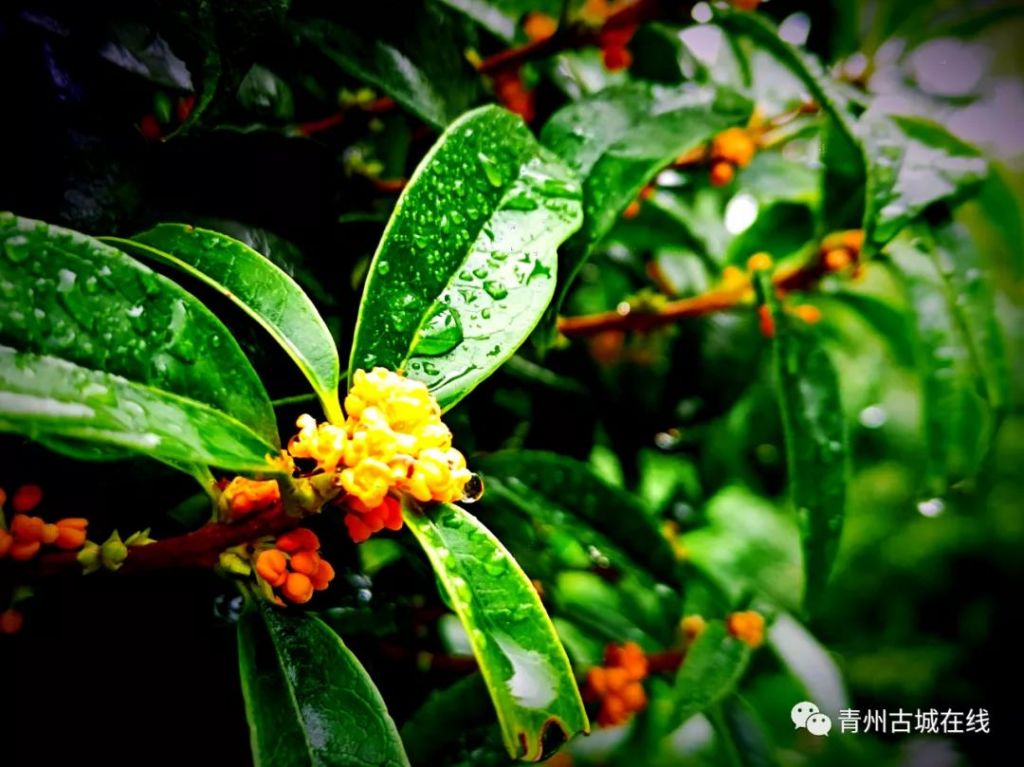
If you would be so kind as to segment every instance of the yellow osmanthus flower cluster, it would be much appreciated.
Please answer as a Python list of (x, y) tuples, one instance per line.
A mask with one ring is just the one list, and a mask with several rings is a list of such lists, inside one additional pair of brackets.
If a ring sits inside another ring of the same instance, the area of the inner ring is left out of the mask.
[(293, 458), (314, 460), (323, 472), (336, 475), (336, 484), (346, 492), (346, 524), (354, 541), (360, 542), (384, 527), (399, 529), (402, 521), (396, 504), (386, 502), (390, 491), (404, 492), (419, 501), (452, 502), (463, 497), (467, 485), (473, 477), (461, 452), (452, 447), (452, 434), (441, 418), (440, 407), (425, 385), (383, 368), (375, 368), (369, 372), (357, 370), (343, 405), (348, 416), (343, 424), (319, 423), (311, 416), (303, 415), (296, 421), (300, 431), (289, 443), (288, 450)]

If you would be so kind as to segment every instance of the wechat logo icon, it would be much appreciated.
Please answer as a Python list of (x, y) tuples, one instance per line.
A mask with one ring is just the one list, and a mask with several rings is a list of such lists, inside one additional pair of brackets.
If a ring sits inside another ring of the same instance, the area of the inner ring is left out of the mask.
[(832, 728), (832, 722), (830, 717), (820, 712), (818, 706), (812, 702), (805, 701), (795, 705), (791, 711), (791, 719), (797, 729), (804, 728), (814, 736), (827, 736)]

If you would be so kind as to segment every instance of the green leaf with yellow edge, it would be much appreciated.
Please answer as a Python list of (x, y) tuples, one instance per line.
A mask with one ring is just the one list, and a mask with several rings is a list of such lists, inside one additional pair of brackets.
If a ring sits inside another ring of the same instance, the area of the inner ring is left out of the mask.
[(91, 369), (103, 371), (205, 403), (240, 421), (273, 445), (278, 444), (276, 420), (265, 389), (232, 334), (204, 305), (176, 284), (113, 247), (76, 232), (0, 212), (0, 334), (0, 341), (18, 349), (54, 356)]
[(117, 238), (103, 239), (135, 255), (167, 264), (209, 285), (224, 295), (264, 328), (295, 362), (315, 390), (330, 421), (340, 423), (343, 419), (338, 394), (340, 364), (334, 340), (312, 301), (293, 279), (275, 264), (247, 245), (225, 234), (184, 224), (158, 224), (128, 240)]
[(239, 663), (254, 762), (259, 767), (408, 767), (409, 763), (394, 723), (381, 696), (366, 671), (336, 633), (314, 615), (295, 611), (287, 612), (262, 603), (243, 616), (238, 625)]
[(489, 105), (465, 114), (448, 128), (420, 164), (399, 199), (369, 270), (355, 331), (349, 371), (383, 366), (424, 382), (444, 408), (451, 407), (509, 358), (535, 327), (554, 294), (558, 247), (580, 224), (580, 190), (570, 171), (553, 155), (540, 147), (519, 116)]
[(474, 517), (456, 505), (441, 504), (422, 509), (407, 503), (402, 512), (406, 523), (424, 549), (451, 604), (465, 628), (494, 704), (507, 750), (512, 757), (535, 761), (541, 756), (547, 729), (554, 724), (566, 738), (590, 729), (569, 660), (533, 585), (501, 543)]
[(277, 454), (276, 448), (237, 420), (202, 403), (100, 371), (91, 370), (57, 358), (22, 352), (0, 345), (0, 431), (14, 432), (46, 442), (48, 437), (71, 441), (72, 446), (89, 444), (105, 448), (126, 449), (177, 465), (202, 464), (244, 473), (272, 473), (276, 470), (267, 460)]
[(758, 272), (755, 281), (760, 301), (770, 314), (775, 328), (772, 344), (776, 388), (780, 409), (786, 452), (789, 493), (800, 523), (803, 546), (805, 581), (805, 601), (813, 610), (820, 603), (837, 550), (844, 520), (849, 446), (835, 369), (813, 332), (801, 322), (783, 311), (767, 272)]
[(553, 115), (541, 131), (541, 142), (561, 157), (582, 178), (584, 220), (581, 228), (560, 251), (558, 275), (558, 292), (548, 319), (552, 321), (567, 292), (569, 286), (597, 243), (607, 234), (626, 208), (655, 176), (681, 154), (701, 146), (722, 130), (746, 122), (751, 112), (751, 103), (732, 90), (691, 84), (671, 87), (635, 83), (609, 89), (567, 105)]

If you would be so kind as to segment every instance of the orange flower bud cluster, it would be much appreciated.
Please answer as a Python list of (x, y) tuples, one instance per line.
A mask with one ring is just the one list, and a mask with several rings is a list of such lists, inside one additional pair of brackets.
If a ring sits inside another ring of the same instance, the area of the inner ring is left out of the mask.
[(633, 56), (628, 46), (637, 29), (637, 25), (630, 25), (603, 29), (599, 35), (599, 44), (601, 49), (604, 66), (610, 71), (616, 71), (628, 69), (632, 63)]
[(711, 143), (710, 158), (711, 164), (709, 174), (710, 182), (715, 186), (724, 186), (731, 182), (734, 177), (736, 167), (744, 168), (751, 162), (756, 152), (756, 144), (749, 131), (739, 127), (734, 127), (725, 130), (715, 136)]
[(532, 41), (536, 42), (550, 37), (554, 35), (558, 27), (558, 23), (556, 19), (542, 12), (531, 12), (526, 15), (523, 24), (523, 30), (527, 37)]
[(752, 648), (757, 648), (763, 643), (764, 637), (765, 622), (763, 616), (755, 611), (749, 610), (729, 614), (726, 619), (726, 626), (729, 633), (734, 637), (747, 644)]
[[(47, 523), (42, 518), (25, 513), (34, 509), (42, 501), (42, 489), (35, 485), (23, 485), (15, 493), (11, 500), (12, 508), (17, 512), (11, 521), (9, 529), (0, 528), (0, 558), (7, 556), (16, 561), (26, 561), (37, 555), (43, 545), (52, 545), (65, 550), (79, 549), (85, 542), (88, 522), (85, 518), (63, 518), (54, 523)], [(6, 494), (0, 489), (0, 506), (6, 502)]]
[(730, 0), (733, 7), (738, 10), (742, 11), (751, 12), (756, 10), (760, 4), (761, 0)]
[(268, 510), (281, 504), (281, 496), (280, 489), (276, 480), (257, 481), (241, 477), (236, 477), (223, 489), (220, 501), (230, 520), (235, 521), (255, 512)]
[(618, 726), (627, 722), (633, 713), (643, 710), (648, 702), (642, 683), (648, 672), (648, 661), (642, 649), (635, 642), (627, 642), (622, 645), (609, 645), (605, 650), (604, 666), (594, 667), (589, 670), (586, 690), (588, 698), (602, 701), (596, 722), (602, 727)]
[(826, 270), (834, 272), (840, 271), (851, 265), (859, 262), (860, 255), (863, 248), (864, 236), (863, 230), (856, 229), (831, 233), (822, 240), (820, 251), (821, 260)]
[(356, 370), (344, 405), (347, 417), (344, 424), (317, 423), (310, 415), (301, 416), (297, 421), (300, 431), (288, 445), (291, 456), (315, 460), (319, 469), (335, 475), (335, 483), (348, 494), (341, 500), (349, 511), (345, 521), (354, 540), (361, 541), (383, 528), (401, 529), (401, 517), (398, 503), (388, 495), (393, 491), (403, 492), (422, 502), (450, 502), (463, 498), (473, 478), (461, 453), (452, 446), (452, 433), (441, 420), (440, 408), (424, 384), (382, 368), (370, 371)]
[(505, 70), (501, 70), (495, 73), (492, 80), (496, 100), (509, 110), (520, 115), (528, 124), (535, 118), (535, 97), (533, 91), (527, 88), (522, 79), (521, 71), (518, 67)]
[(804, 304), (793, 307), (792, 314), (808, 324), (817, 324), (822, 318), (822, 312), (818, 307), (808, 304)]
[[(274, 548), (262, 550), (256, 557), (255, 568), (258, 575), (271, 589), (275, 589), (289, 601), (299, 604), (307, 603), (312, 597), (314, 592), (326, 589), (335, 576), (333, 566), (319, 555), (320, 543), (318, 537), (311, 531), (305, 528), (298, 528), (278, 537)], [(274, 601), (283, 606), (284, 602), (277, 596), (273, 596)]]

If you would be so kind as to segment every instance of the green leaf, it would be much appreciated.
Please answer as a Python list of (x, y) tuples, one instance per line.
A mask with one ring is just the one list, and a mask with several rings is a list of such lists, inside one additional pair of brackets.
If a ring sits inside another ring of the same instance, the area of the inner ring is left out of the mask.
[(588, 732), (589, 726), (568, 658), (532, 584), (498, 540), (472, 516), (457, 506), (445, 504), (422, 510), (407, 505), (402, 512), (406, 523), (423, 547), (454, 610), (465, 627), (495, 707), (508, 753), (513, 757), (536, 761), (541, 755), (546, 730), (550, 724), (558, 725), (566, 739), (580, 732)]
[(751, 653), (750, 646), (730, 636), (722, 620), (709, 620), (703, 631), (688, 649), (674, 680), (674, 698), (671, 720), (675, 728), (695, 714), (706, 710), (717, 703), (735, 689), (747, 666)]
[(652, 573), (657, 579), (677, 587), (681, 584), (675, 555), (659, 529), (650, 511), (640, 499), (600, 478), (585, 464), (557, 454), (541, 451), (507, 450), (480, 457), (475, 466), (484, 476), (487, 491), (483, 502), (490, 501), (492, 489), (531, 517), (543, 523), (592, 529), (614, 543), (629, 556), (634, 567)]
[(321, 18), (312, 18), (292, 23), (298, 34), (318, 47), (325, 56), (347, 74), (381, 90), (410, 111), (434, 127), (443, 128), (474, 103), (479, 78), (462, 53), (466, 44), (449, 13), (434, 4), (410, 4), (384, 0), (370, 6), (364, 6), (360, 14), (343, 13), (343, 24)]
[[(986, 385), (977, 386), (978, 374), (972, 365), (971, 353), (963, 334), (964, 320), (957, 321), (959, 295), (952, 294), (940, 268), (935, 242), (925, 230), (916, 234), (905, 234), (890, 242), (885, 251), (906, 293), (912, 322), (916, 365), (921, 382), (922, 427), (924, 432), (923, 446), (925, 453), (925, 488), (930, 495), (941, 496), (953, 482), (974, 476), (995, 433), (997, 414), (985, 410), (975, 390), (987, 391)], [(976, 306), (972, 311), (972, 328), (978, 320)], [(998, 336), (982, 331), (993, 344)], [(998, 396), (1001, 385), (993, 381)]]
[(340, 364), (333, 338), (312, 301), (291, 277), (265, 257), (240, 241), (218, 232), (182, 224), (160, 224), (127, 240), (112, 237), (105, 240), (134, 254), (168, 264), (204, 282), (222, 293), (266, 329), (296, 363), (318, 395), (330, 421), (340, 423), (343, 419), (338, 394)]
[(732, 749), (735, 756), (734, 763), (744, 767), (774, 767), (779, 764), (776, 754), (776, 748), (756, 710), (737, 695), (733, 695), (725, 698), (713, 720), (716, 726), (716, 734), (721, 738), (728, 738), (729, 742), (728, 747)]
[(418, 765), (430, 765), (443, 764), (470, 732), (497, 728), (488, 703), (488, 690), (480, 673), (473, 673), (445, 689), (435, 691), (402, 727), (400, 733), (411, 763)]
[(79, 233), (0, 212), (0, 317), (4, 318), (0, 333), (0, 341), (23, 350), (56, 356), (87, 368), (97, 369), (208, 404), (242, 422), (273, 445), (278, 444), (276, 421), (267, 393), (234, 337), (210, 311), (182, 288), (113, 247)]
[(837, 711), (850, 706), (849, 699), (839, 668), (827, 649), (802, 625), (787, 613), (780, 613), (775, 616), (768, 634), (768, 642), (781, 662), (799, 682), (809, 696), (823, 711)]
[(761, 271), (756, 279), (760, 299), (770, 312), (775, 326), (773, 349), (776, 388), (779, 402), (786, 450), (788, 482), (791, 500), (797, 511), (802, 534), (806, 582), (805, 601), (814, 609), (820, 604), (838, 545), (844, 517), (849, 447), (835, 369), (815, 336), (797, 320), (793, 319), (782, 310), (768, 274)]
[(476, 465), (483, 473), (486, 492), (478, 507), (478, 516), (492, 528), (531, 578), (540, 581), (554, 613), (587, 625), (591, 634), (610, 642), (630, 638), (655, 647), (672, 642), (681, 614), (681, 579), (672, 549), (659, 531), (651, 512), (639, 499), (599, 478), (587, 465), (552, 453), (525, 451), (504, 451), (481, 458)]
[(857, 127), (871, 159), (868, 171), (869, 192), (865, 222), (866, 237), (879, 244), (887, 242), (930, 205), (943, 200), (957, 200), (977, 189), (988, 174), (988, 165), (978, 150), (956, 138), (940, 125), (919, 117), (866, 115)]
[(46, 441), (48, 437), (126, 449), (177, 464), (201, 463), (239, 472), (264, 473), (273, 470), (266, 457), (276, 455), (276, 448), (251, 431), (246, 425), (202, 403), (52, 357), (36, 355), (0, 345), (0, 431), (15, 432)]
[(268, 605), (261, 605), (242, 616), (238, 630), (239, 663), (255, 765), (266, 767), (303, 767), (314, 765), (337, 767), (401, 767), (409, 764), (396, 728), (375, 685), (363, 667), (334, 631), (313, 615), (295, 611), (286, 613)]
[(557, 265), (556, 248), (578, 227), (581, 218), (578, 185), (557, 158), (542, 149), (518, 116), (491, 105), (468, 113), (449, 127), (418, 167), (399, 200), (373, 260), (362, 298), (349, 371), (383, 365), (425, 382), (445, 409), (452, 406), (510, 357), (535, 326), (553, 295)]
[(719, 587), (728, 600), (727, 607), (737, 607), (753, 594), (762, 595), (775, 603), (797, 610), (803, 589), (797, 526), (791, 516), (764, 499), (739, 486), (729, 486), (721, 490), (707, 502), (703, 513), (708, 523), (683, 535), (682, 544), (687, 553), (687, 561), (698, 568), (712, 583)]
[(549, 318), (558, 310), (572, 281), (596, 244), (605, 236), (628, 205), (657, 174), (681, 154), (704, 144), (720, 131), (743, 122), (750, 116), (751, 104), (734, 92), (724, 88), (700, 87), (690, 84), (668, 87), (635, 83), (625, 86), (607, 89), (593, 96), (569, 104), (554, 114), (541, 132), (541, 142), (560, 155), (583, 181), (584, 220), (581, 228), (562, 249), (559, 260), (558, 293)]

